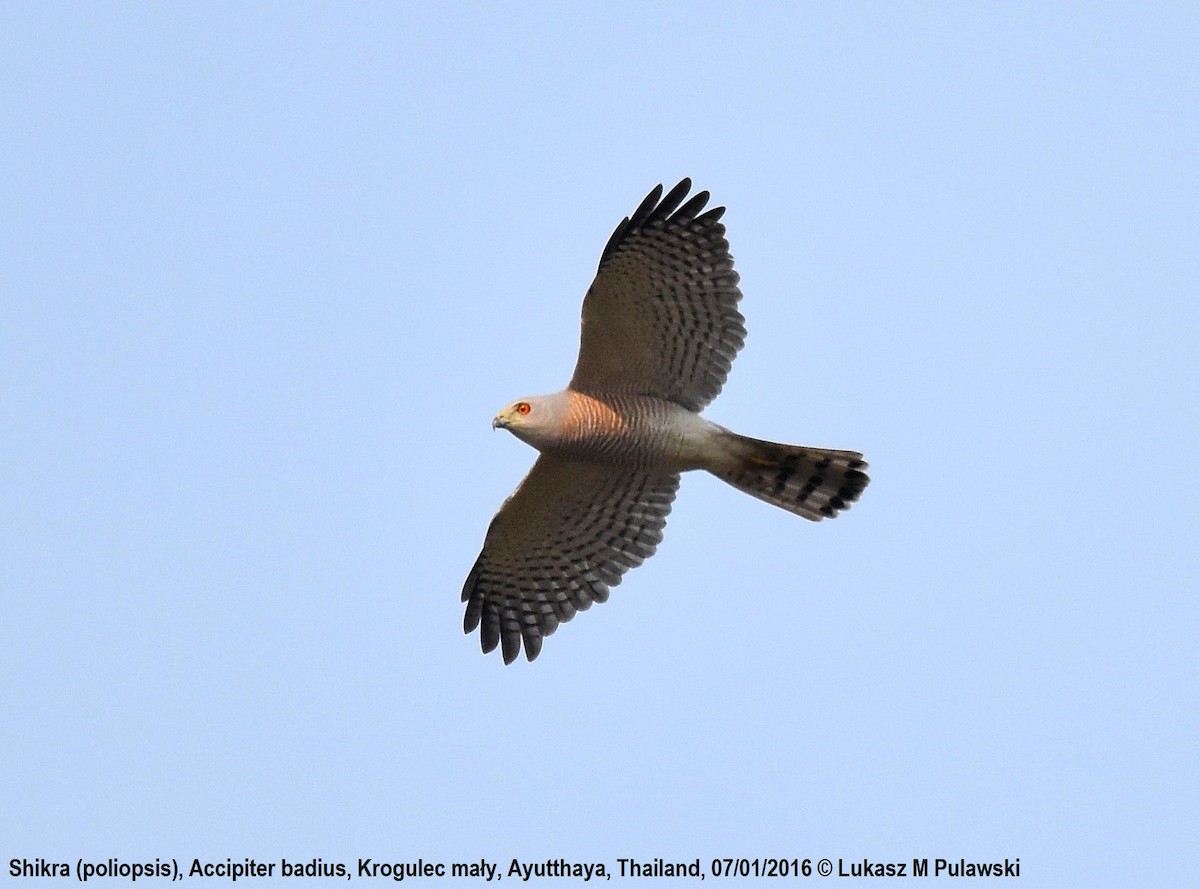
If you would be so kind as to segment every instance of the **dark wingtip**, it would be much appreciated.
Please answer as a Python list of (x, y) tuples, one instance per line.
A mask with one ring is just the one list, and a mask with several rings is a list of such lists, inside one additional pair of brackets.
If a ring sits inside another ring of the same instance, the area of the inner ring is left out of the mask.
[(702, 191), (687, 199), (692, 186), (691, 177), (684, 177), (664, 195), (661, 182), (653, 188), (630, 216), (624, 218), (617, 226), (610, 237), (601, 255), (600, 266), (613, 254), (627, 235), (645, 226), (665, 225), (698, 221), (716, 223), (724, 212), (724, 207), (712, 208), (698, 217), (710, 198), (709, 192)]
[(519, 633), (506, 632), (501, 634), (502, 652), (503, 661), (505, 665), (511, 664), (516, 658), (520, 652), (521, 648), (521, 637)]
[(663, 191), (663, 187), (661, 183), (653, 187), (634, 212), (626, 221), (635, 228), (643, 223), (650, 215), (658, 204)]
[[(669, 220), (674, 212), (680, 207), (691, 188), (691, 179), (685, 177), (670, 190), (657, 205), (647, 220), (647, 223), (663, 223)], [(708, 195), (702, 192), (706, 201)]]

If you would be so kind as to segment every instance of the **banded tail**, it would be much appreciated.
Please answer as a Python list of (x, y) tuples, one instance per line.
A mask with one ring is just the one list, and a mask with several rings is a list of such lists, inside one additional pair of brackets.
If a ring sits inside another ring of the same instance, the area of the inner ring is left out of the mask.
[(748, 494), (813, 521), (835, 516), (856, 501), (869, 482), (866, 472), (867, 464), (858, 452), (787, 445), (731, 434), (731, 467), (712, 471), (717, 477)]

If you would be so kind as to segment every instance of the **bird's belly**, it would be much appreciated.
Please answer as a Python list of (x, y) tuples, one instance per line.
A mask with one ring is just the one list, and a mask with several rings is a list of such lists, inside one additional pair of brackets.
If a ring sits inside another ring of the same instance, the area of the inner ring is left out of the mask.
[(711, 467), (723, 428), (672, 402), (646, 397), (629, 397), (603, 400), (576, 394), (588, 402), (578, 414), (582, 419), (556, 450), (569, 457), (642, 469), (652, 469), (674, 472)]

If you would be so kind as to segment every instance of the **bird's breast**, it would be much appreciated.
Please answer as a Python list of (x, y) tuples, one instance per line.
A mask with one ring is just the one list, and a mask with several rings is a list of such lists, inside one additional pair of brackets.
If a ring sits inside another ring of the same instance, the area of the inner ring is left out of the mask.
[(714, 437), (725, 430), (679, 405), (662, 399), (643, 396), (620, 396), (600, 397), (571, 391), (572, 402), (564, 423), (560, 452), (579, 458), (625, 465), (636, 468), (678, 471), (708, 467)]

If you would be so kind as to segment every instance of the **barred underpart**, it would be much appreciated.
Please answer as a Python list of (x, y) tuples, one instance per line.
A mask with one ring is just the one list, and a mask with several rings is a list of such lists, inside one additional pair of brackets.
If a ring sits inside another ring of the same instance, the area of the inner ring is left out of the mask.
[(627, 570), (637, 566), (656, 551), (679, 484), (678, 473), (629, 475), (604, 467), (543, 455), (491, 523), (482, 551), (463, 588), (462, 598), (467, 604), (463, 627), (468, 633), (480, 626), (482, 651), (489, 652), (501, 645), (505, 664), (515, 660), (523, 642), (527, 659), (533, 660), (541, 650), (542, 638), (595, 602), (604, 602)]
[(710, 195), (703, 191), (684, 202), (692, 183), (685, 178), (660, 201), (661, 185), (652, 191), (634, 213), (617, 227), (603, 252), (596, 277), (583, 302), (580, 354), (569, 389), (596, 395), (632, 394), (649, 395), (673, 401), (693, 411), (700, 411), (721, 391), (735, 357), (745, 342), (744, 319), (737, 307), (741, 294), (721, 219), (723, 206), (701, 213)]

